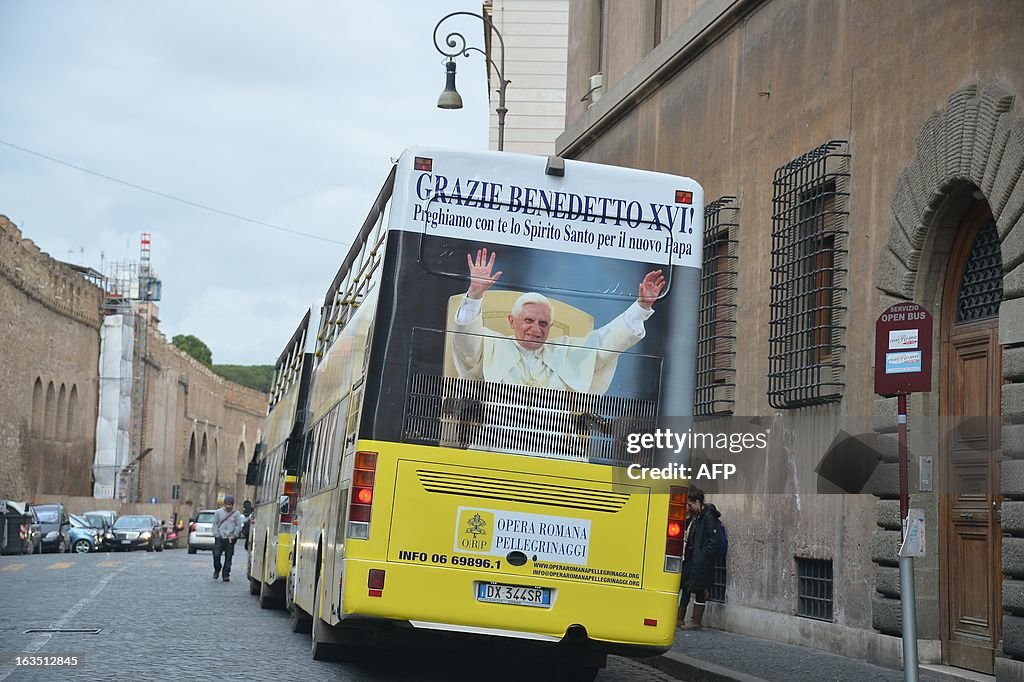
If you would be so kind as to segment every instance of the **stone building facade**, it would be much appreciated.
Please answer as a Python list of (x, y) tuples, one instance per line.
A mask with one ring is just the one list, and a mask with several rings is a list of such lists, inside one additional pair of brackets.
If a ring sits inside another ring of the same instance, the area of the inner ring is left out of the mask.
[[(715, 307), (712, 352), (727, 364), (712, 372), (711, 401), (697, 404), (707, 414), (759, 415), (776, 433), (764, 471), (786, 472), (781, 487), (719, 498), (731, 536), (723, 602), (709, 617), (727, 629), (816, 646), (893, 665), (899, 665), (898, 496), (895, 399), (877, 398), (873, 391), (875, 319), (892, 304), (913, 299), (934, 317), (932, 392), (911, 397), (911, 506), (926, 512), (928, 554), (915, 562), (921, 659), (997, 674), (998, 679), (1024, 679), (1024, 250), (1024, 33), (1024, 5), (1014, 1), (909, 3), (782, 0), (570, 0), (566, 130), (557, 141), (558, 153), (567, 157), (689, 175), (702, 183), (708, 204), (705, 259), (728, 284), (726, 297), (703, 302)], [(880, 460), (860, 495), (807, 494), (806, 485), (837, 436), (852, 429), (874, 431)], [(592, 107), (583, 101), (591, 75), (602, 72), (607, 92)], [(932, 481), (923, 480), (924, 457), (931, 457)], [(828, 587), (827, 598), (807, 591), (814, 584)], [(827, 602), (828, 610), (817, 613), (806, 604)]]
[[(0, 498), (32, 500), (60, 496), (80, 498), (91, 496), (98, 406), (100, 331), (104, 300), (103, 290), (43, 252), (4, 216), (0, 216), (0, 419)], [(214, 506), (219, 494), (230, 493), (245, 499), (245, 469), (255, 447), (266, 408), (266, 394), (229, 382), (172, 345), (148, 318), (139, 315), (135, 324), (146, 325), (145, 357), (135, 356), (135, 377), (141, 377), (140, 362), (146, 364), (141, 451), (145, 453), (126, 480), (128, 501), (146, 502), (155, 497), (162, 508), (169, 503), (180, 515), (189, 516), (192, 510)]]
[(62, 490), (71, 495), (91, 495), (91, 468), (95, 442), (99, 340), (103, 291), (42, 252), (5, 217), (0, 215), (0, 387), (0, 496), (23, 500), (36, 491)]

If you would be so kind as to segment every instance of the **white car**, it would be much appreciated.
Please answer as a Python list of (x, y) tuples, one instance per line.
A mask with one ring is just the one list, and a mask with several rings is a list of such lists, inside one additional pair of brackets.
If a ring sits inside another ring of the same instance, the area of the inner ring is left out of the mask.
[(191, 525), (188, 540), (188, 554), (194, 554), (199, 550), (213, 550), (214, 546), (214, 538), (212, 534), (212, 524), (216, 510), (200, 510)]

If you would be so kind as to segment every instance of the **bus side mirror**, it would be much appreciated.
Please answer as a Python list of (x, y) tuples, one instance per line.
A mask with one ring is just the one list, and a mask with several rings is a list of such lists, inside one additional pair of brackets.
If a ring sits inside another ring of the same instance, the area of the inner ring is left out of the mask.
[(289, 496), (285, 495), (281, 495), (279, 499), (279, 513), (282, 515), (286, 515), (290, 513), (290, 500)]

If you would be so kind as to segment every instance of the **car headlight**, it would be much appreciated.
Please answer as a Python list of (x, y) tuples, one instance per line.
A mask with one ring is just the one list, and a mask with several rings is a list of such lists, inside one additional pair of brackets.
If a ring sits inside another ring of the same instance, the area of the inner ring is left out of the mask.
[(54, 539), (58, 537), (58, 531), (51, 531), (47, 533), (46, 532), (45, 539), (48, 539), (46, 540)]
[(145, 531), (140, 534), (140, 538), (144, 540), (149, 540), (152, 534), (150, 531)]
[(114, 539), (114, 535), (112, 532), (108, 531), (104, 534), (104, 539)]

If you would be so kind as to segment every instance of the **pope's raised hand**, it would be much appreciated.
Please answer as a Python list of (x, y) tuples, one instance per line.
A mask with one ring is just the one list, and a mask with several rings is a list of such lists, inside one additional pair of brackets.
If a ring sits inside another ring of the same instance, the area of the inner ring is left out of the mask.
[(501, 271), (493, 273), (496, 255), (492, 250), (489, 255), (487, 248), (482, 248), (477, 251), (475, 261), (471, 253), (466, 255), (469, 267), (470, 285), (466, 296), (473, 299), (480, 299), (483, 295), (501, 276)]
[(666, 280), (661, 270), (648, 272), (640, 284), (637, 303), (646, 310), (650, 310), (653, 304), (661, 293), (666, 284)]

